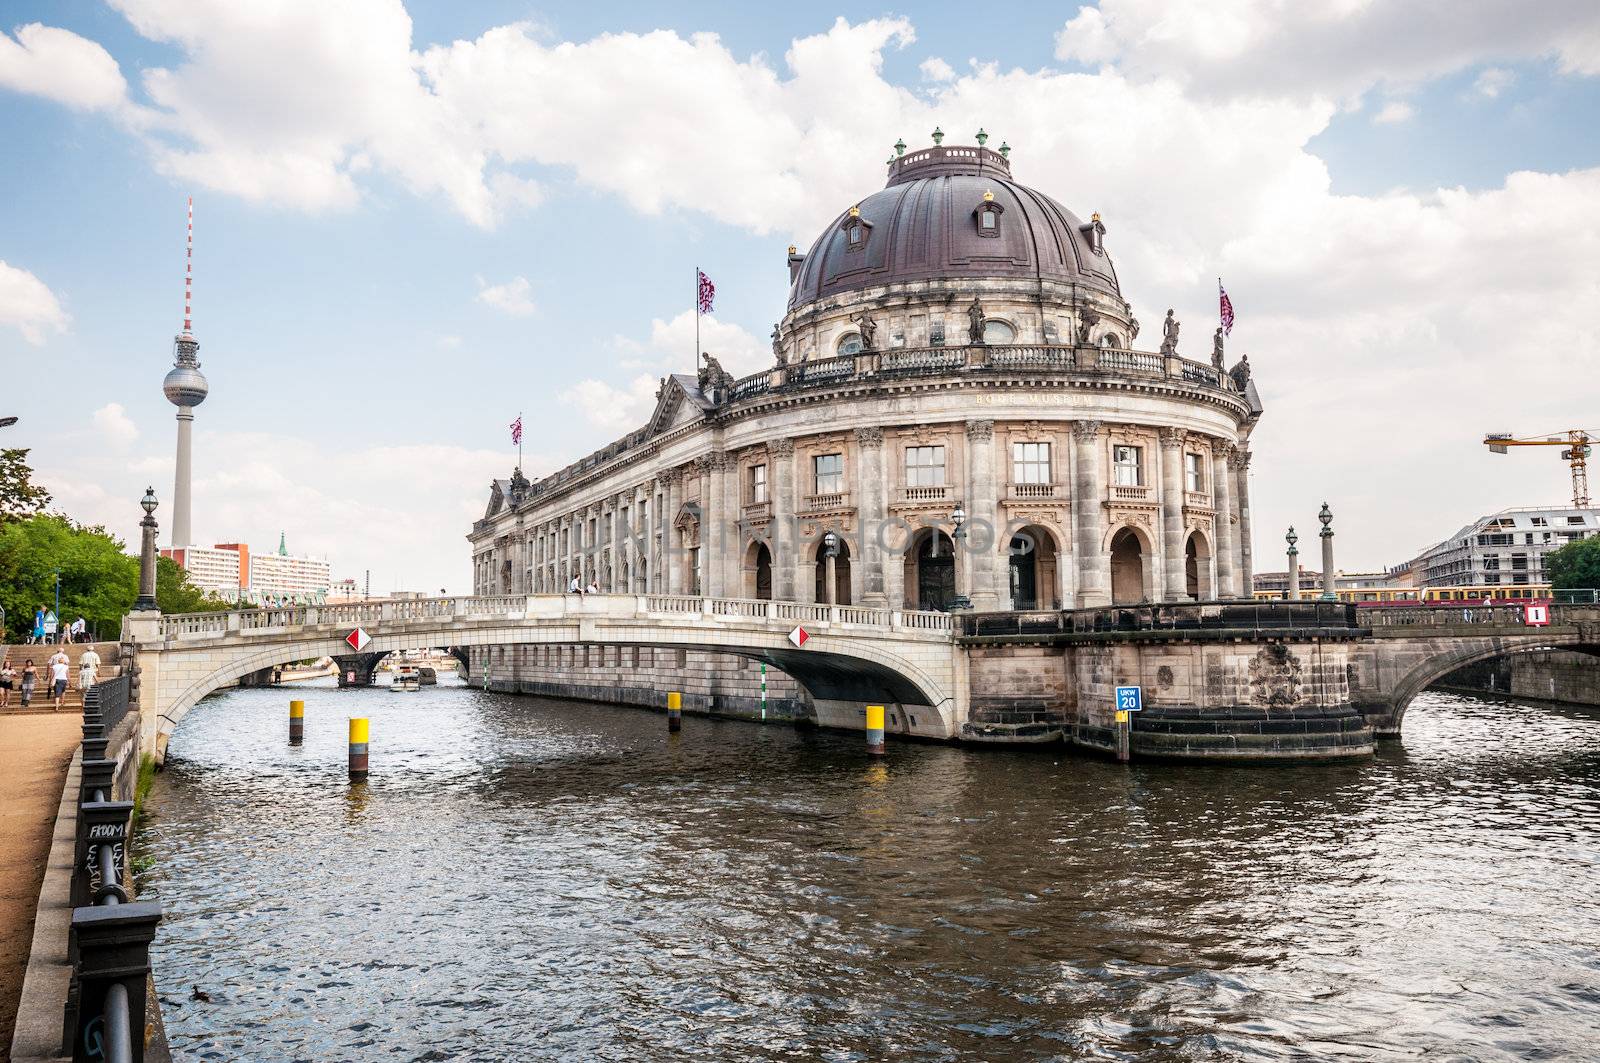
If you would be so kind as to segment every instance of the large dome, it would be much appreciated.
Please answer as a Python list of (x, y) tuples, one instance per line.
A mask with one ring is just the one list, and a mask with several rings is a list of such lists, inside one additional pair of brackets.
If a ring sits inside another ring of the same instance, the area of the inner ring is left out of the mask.
[[(894, 158), (886, 187), (843, 213), (821, 234), (799, 265), (789, 297), (790, 311), (814, 300), (856, 290), (910, 282), (961, 279), (1009, 279), (1057, 281), (1087, 286), (1121, 298), (1114, 269), (1093, 228), (1048, 196), (1011, 180), (1008, 160), (998, 152), (978, 147), (935, 147)], [(982, 215), (986, 208), (994, 212), (993, 225), (985, 227)]]

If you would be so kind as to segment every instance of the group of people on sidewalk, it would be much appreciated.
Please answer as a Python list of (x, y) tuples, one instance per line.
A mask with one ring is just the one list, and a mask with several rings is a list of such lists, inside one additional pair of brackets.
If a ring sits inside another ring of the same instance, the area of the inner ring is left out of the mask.
[[(14, 667), (10, 656), (6, 655), (0, 662), (0, 710), (9, 709), (14, 688), (20, 692), (20, 707), (30, 707), (38, 679), (38, 671), (32, 658), (25, 658), (20, 672)], [(48, 660), (49, 687), (54, 709), (60, 711), (69, 684), (70, 660), (65, 650), (59, 649)], [(78, 690), (85, 691), (95, 684), (101, 662), (99, 655), (91, 646), (80, 656), (79, 665)]]

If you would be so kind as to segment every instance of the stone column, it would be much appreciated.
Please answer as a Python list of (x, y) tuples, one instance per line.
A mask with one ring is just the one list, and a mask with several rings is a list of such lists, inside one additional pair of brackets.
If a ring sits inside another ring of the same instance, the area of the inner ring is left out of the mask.
[(1187, 434), (1183, 429), (1164, 427), (1159, 430), (1162, 468), (1161, 497), (1162, 530), (1165, 576), (1164, 601), (1184, 601), (1188, 596), (1183, 512), (1186, 487), (1183, 468), (1184, 454), (1183, 447)]
[(719, 554), (722, 541), (722, 523), (725, 516), (724, 512), (721, 470), (722, 455), (718, 452), (712, 452), (696, 460), (701, 474), (701, 505), (699, 546), (702, 594), (707, 597), (718, 597), (723, 595)]
[(858, 526), (862, 566), (862, 605), (881, 608), (889, 604), (886, 593), (883, 552), (878, 545), (877, 535), (885, 514), (883, 499), (883, 433), (880, 426), (856, 428), (855, 435), (860, 457), (860, 475), (856, 478), (858, 506)]
[(725, 517), (723, 523), (724, 541), (721, 553), (721, 567), (723, 575), (723, 595), (729, 597), (744, 597), (743, 572), (743, 553), (745, 545), (745, 535), (743, 527), (743, 507), (745, 499), (740, 474), (740, 461), (734, 453), (724, 453), (722, 463), (723, 501), (725, 509)]
[(666, 511), (662, 517), (663, 536), (662, 561), (665, 580), (664, 589), (667, 594), (674, 595), (683, 593), (684, 582), (682, 569), (686, 559), (679, 551), (679, 538), (675, 523), (682, 504), (682, 492), (683, 472), (682, 468), (674, 467), (666, 472), (667, 498)]
[[(630, 514), (630, 525), (626, 534), (626, 547), (630, 561), (630, 583), (624, 592), (632, 594), (648, 593), (648, 581), (654, 571), (654, 562), (651, 552), (652, 535), (651, 528), (654, 506), (646, 503), (652, 493), (650, 484), (637, 484), (633, 490)], [(645, 565), (645, 580), (640, 580), (639, 571), (641, 563)]]
[(1331, 526), (1332, 514), (1325, 501), (1318, 516), (1323, 526), (1320, 532), (1323, 573), (1322, 580), (1323, 584), (1321, 598), (1327, 600), (1337, 600), (1336, 580), (1333, 557), (1333, 532)]
[(1239, 594), (1235, 579), (1234, 550), (1229, 461), (1235, 449), (1234, 443), (1219, 438), (1212, 442), (1213, 461), (1212, 466), (1215, 541), (1213, 547), (1216, 566), (1217, 597), (1224, 600), (1237, 598)]
[(794, 522), (795, 504), (795, 444), (791, 438), (778, 438), (768, 443), (768, 454), (773, 467), (769, 469), (769, 497), (771, 501), (770, 546), (772, 557), (772, 591), (774, 599), (780, 601), (796, 601), (797, 529)]
[(1238, 535), (1240, 551), (1240, 579), (1243, 597), (1253, 596), (1253, 546), (1249, 492), (1249, 465), (1252, 455), (1250, 450), (1242, 446), (1237, 450), (1232, 466), (1235, 471), (1234, 492), (1235, 505), (1238, 516)]
[(980, 520), (990, 527), (987, 536), (981, 528), (975, 533), (969, 530), (967, 558), (972, 570), (971, 596), (974, 610), (998, 610), (1001, 598), (996, 562), (1001, 546), (998, 540), (1003, 531), (1003, 521), (999, 510), (994, 461), (993, 420), (975, 419), (966, 422), (968, 466), (966, 507), (970, 521)]
[(1100, 542), (1103, 529), (1104, 492), (1100, 438), (1102, 427), (1101, 422), (1089, 420), (1074, 422), (1076, 472), (1074, 477), (1072, 507), (1076, 541), (1078, 581), (1077, 608), (1101, 607), (1110, 604), (1110, 561)]
[(622, 497), (620, 494), (611, 498), (609, 502), (610, 509), (606, 519), (610, 562), (608, 575), (603, 588), (608, 593), (617, 593), (623, 589), (619, 585), (623, 578), (624, 567), (623, 560), (623, 546), (621, 530), (621, 505)]

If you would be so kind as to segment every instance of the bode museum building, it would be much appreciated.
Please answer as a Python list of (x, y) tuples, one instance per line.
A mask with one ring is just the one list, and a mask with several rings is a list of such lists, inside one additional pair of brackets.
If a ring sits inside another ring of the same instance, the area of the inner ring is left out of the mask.
[[(893, 157), (884, 188), (844, 208), (804, 253), (790, 247), (788, 309), (773, 331), (773, 365), (737, 380), (707, 354), (697, 374), (663, 378), (648, 424), (537, 482), (515, 475), (493, 483), (485, 515), (471, 530), (475, 594), (560, 593), (576, 581), (604, 592), (770, 599), (915, 610), (1057, 610), (1110, 604), (1248, 598), (1252, 578), (1247, 438), (1262, 410), (1245, 361), (1224, 367), (1220, 334), (1202, 337), (1204, 360), (1181, 357), (1172, 312), (1148, 314), (1143, 326), (1122, 293), (1100, 216), (1082, 220), (1053, 199), (1012, 179), (1008, 148), (938, 146)], [(507, 689), (576, 696), (616, 689), (618, 667), (688, 690), (704, 706), (739, 706), (755, 693), (754, 664), (730, 657), (577, 646), (498, 650), (472, 667)], [(770, 680), (781, 699), (805, 696), (780, 674)]]

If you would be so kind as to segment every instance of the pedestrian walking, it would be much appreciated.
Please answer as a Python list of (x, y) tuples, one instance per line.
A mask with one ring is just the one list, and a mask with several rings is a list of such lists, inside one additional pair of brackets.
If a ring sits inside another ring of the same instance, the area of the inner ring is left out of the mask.
[(42, 644), (45, 636), (45, 609), (41, 606), (36, 609), (31, 636), (28, 640), (29, 644)]
[(79, 664), (79, 690), (85, 692), (96, 683), (98, 670), (101, 664), (101, 659), (93, 647), (89, 646), (80, 657)]
[(86, 641), (86, 620), (81, 615), (73, 621), (69, 628), (70, 642), (79, 643)]
[(62, 707), (63, 701), (68, 685), (70, 661), (65, 652), (59, 650), (49, 659), (49, 672), (54, 708), (59, 711)]
[(21, 705), (24, 709), (30, 706), (37, 679), (37, 670), (32, 659), (26, 659), (20, 677)]
[(11, 657), (7, 656), (0, 663), (0, 709), (9, 708), (12, 695), (12, 691), (17, 679), (17, 674), (12, 664)]

